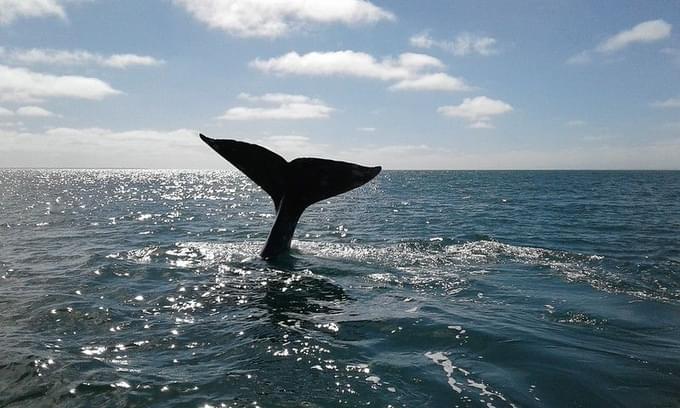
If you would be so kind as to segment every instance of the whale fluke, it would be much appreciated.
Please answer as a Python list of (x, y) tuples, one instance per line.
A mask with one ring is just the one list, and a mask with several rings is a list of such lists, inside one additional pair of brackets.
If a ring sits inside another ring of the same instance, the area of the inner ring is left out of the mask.
[(263, 189), (273, 200), (277, 216), (261, 254), (263, 259), (272, 259), (288, 251), (298, 221), (304, 210), (310, 205), (322, 200), (344, 193), (365, 184), (379, 174), (381, 167), (367, 167), (351, 163), (317, 158), (298, 158), (289, 162), (277, 154), (259, 145), (233, 140), (212, 139), (200, 133), (201, 139)]

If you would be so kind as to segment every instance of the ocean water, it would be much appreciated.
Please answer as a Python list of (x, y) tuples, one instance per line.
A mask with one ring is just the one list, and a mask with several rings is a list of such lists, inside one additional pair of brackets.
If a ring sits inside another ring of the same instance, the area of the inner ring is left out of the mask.
[(361, 189), (309, 207), (299, 224), (291, 257), (271, 264), (256, 257), (274, 220), (271, 199), (241, 174), (222, 171), (89, 170), (0, 170), (0, 406), (5, 407), (360, 407), (680, 407), (680, 172), (485, 172), (467, 171), (433, 172), (387, 171)]

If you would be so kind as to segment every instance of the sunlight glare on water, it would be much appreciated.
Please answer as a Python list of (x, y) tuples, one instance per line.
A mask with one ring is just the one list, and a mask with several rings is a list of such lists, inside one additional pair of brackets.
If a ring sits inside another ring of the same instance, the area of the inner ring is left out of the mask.
[(0, 170), (0, 405), (253, 407), (258, 406), (445, 406), (671, 406), (680, 401), (680, 361), (671, 357), (679, 354), (680, 260), (680, 172), (386, 172), (364, 188), (311, 206), (300, 221), (291, 257), (271, 264), (258, 257), (273, 221), (273, 205), (267, 195), (240, 174), (221, 171), (91, 170)]

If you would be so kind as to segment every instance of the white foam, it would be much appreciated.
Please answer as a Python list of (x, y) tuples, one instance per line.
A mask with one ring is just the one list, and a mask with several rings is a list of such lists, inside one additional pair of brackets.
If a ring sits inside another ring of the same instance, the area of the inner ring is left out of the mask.
[(443, 352), (426, 352), (425, 356), (432, 360), (436, 364), (442, 367), (447, 377), (447, 381), (453, 390), (458, 393), (462, 393), (462, 389), (457, 383), (453, 376), (454, 370), (456, 368), (449, 359)]
[[(476, 391), (480, 397), (490, 397), (491, 401), (496, 397), (514, 407), (514, 404), (508, 402), (505, 396), (498, 392), (490, 389), (489, 386), (482, 381), (476, 381), (469, 377), (470, 372), (464, 369), (455, 366), (445, 353), (441, 352), (426, 352), (425, 355), (436, 364), (442, 367), (447, 377), (447, 382), (454, 391), (460, 394), (464, 391), (468, 392), (472, 391)], [(462, 373), (465, 377), (465, 381), (459, 382), (453, 377), (457, 372)], [(492, 403), (488, 402), (487, 407), (495, 407)]]

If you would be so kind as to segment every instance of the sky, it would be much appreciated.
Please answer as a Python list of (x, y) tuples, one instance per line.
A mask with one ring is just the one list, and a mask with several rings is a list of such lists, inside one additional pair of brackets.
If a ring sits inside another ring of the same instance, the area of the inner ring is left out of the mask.
[(198, 138), (199, 131), (213, 138), (236, 139), (264, 145), (288, 159), (305, 156), (330, 158), (395, 169), (680, 169), (680, 0), (653, 0), (539, 0), (506, 1), (468, 0), (314, 0), (0, 0), (0, 167), (97, 168), (229, 168), (228, 164)]

